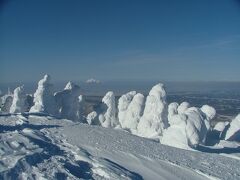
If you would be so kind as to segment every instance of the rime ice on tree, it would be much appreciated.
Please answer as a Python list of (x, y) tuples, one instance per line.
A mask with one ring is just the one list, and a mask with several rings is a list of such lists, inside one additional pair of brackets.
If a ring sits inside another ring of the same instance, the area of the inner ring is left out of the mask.
[(58, 115), (58, 113), (55, 99), (52, 90), (53, 86), (51, 83), (51, 79), (49, 75), (45, 75), (43, 79), (41, 79), (38, 83), (38, 87), (35, 93), (34, 94), (34, 101), (33, 99), (34, 105), (31, 107), (30, 112), (37, 112), (46, 113), (52, 115)]
[(28, 108), (27, 102), (26, 99), (26, 94), (24, 92), (24, 87), (22, 86), (18, 87), (14, 90), (13, 100), (12, 104), (10, 108), (10, 113), (20, 113), (25, 112)]
[(138, 132), (139, 135), (145, 137), (154, 137), (161, 136), (163, 132), (164, 129), (168, 127), (167, 117), (166, 102), (166, 93), (163, 84), (159, 83), (153, 87), (149, 93), (149, 94), (146, 99), (145, 107), (143, 115), (141, 118), (137, 128)]

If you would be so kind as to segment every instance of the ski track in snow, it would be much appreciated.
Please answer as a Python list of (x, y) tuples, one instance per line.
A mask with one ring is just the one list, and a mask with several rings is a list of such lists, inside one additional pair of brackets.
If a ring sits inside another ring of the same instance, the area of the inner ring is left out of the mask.
[(0, 116), (0, 179), (101, 179), (200, 179), (240, 179), (240, 159), (227, 157), (232, 155), (206, 153), (183, 150), (166, 146), (154, 141), (136, 136), (121, 130), (86, 125), (65, 120), (56, 120), (49, 117), (13, 115), (11, 116)]

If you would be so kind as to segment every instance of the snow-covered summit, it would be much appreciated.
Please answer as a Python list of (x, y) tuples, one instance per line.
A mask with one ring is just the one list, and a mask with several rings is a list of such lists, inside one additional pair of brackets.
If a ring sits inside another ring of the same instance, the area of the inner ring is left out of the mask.
[(91, 84), (99, 84), (100, 82), (101, 81), (93, 78), (89, 78), (91, 79), (86, 80), (86, 83)]

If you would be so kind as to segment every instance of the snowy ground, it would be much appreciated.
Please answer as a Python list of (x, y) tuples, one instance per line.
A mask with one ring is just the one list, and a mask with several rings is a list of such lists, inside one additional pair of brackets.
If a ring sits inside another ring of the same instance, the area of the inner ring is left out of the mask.
[(125, 131), (76, 123), (66, 120), (62, 120), (54, 119), (48, 116), (18, 115), (6, 115), (0, 117), (0, 179), (86, 179), (229, 179), (240, 179), (240, 153), (236, 153), (240, 146), (238, 143), (228, 143), (223, 141), (219, 145), (212, 147), (201, 147), (201, 150), (206, 152), (189, 151), (166, 146), (152, 140), (147, 139), (135, 136)]

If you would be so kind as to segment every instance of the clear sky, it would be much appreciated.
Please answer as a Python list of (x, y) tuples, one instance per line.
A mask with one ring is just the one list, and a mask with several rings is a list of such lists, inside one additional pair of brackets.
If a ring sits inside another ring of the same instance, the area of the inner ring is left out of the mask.
[(5, 3), (0, 3), (0, 82), (15, 82), (19, 81), (27, 82), (36, 81), (45, 73), (51, 74), (54, 80), (58, 81), (75, 80), (83, 80), (91, 77), (102, 80), (154, 80), (177, 81), (240, 81), (240, 1), (233, 0), (106, 0), (10, 0), (5, 0)]

